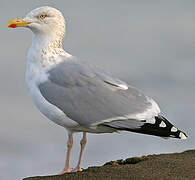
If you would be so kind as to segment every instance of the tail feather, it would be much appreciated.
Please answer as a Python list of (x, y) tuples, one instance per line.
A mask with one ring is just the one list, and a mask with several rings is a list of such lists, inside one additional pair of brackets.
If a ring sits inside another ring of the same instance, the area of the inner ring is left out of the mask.
[[(170, 123), (167, 119), (160, 115), (156, 116), (153, 122), (151, 124), (151, 122), (146, 120), (142, 120), (138, 127), (132, 127), (124, 126), (124, 122), (123, 124), (121, 120), (121, 126), (120, 123), (117, 123), (117, 126), (111, 122), (109, 123), (103, 124), (110, 127), (115, 128), (118, 130), (124, 130), (139, 133), (146, 134), (163, 137), (164, 138), (172, 137), (173, 138), (186, 139), (187, 137), (187, 135), (185, 133), (178, 129)], [(131, 121), (130, 119), (129, 121)]]

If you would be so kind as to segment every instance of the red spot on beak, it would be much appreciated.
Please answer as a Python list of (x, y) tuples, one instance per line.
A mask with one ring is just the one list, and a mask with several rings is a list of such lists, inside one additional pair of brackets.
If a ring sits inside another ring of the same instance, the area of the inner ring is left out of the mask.
[(7, 27), (14, 28), (18, 27), (15, 25), (17, 24), (11, 24)]

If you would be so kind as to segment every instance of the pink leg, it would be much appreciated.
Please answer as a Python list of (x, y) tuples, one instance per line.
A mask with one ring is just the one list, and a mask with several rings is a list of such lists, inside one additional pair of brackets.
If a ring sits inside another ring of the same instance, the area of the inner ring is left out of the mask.
[(83, 154), (85, 146), (87, 142), (86, 136), (86, 132), (83, 132), (83, 137), (81, 141), (80, 140), (81, 148), (79, 158), (79, 159), (78, 163), (75, 169), (72, 171), (76, 172), (80, 171), (78, 172), (82, 171), (81, 164)]
[(68, 137), (67, 148), (66, 161), (64, 170), (59, 174), (63, 174), (66, 173), (71, 172), (70, 160), (71, 152), (73, 144), (73, 133), (72, 132), (68, 132)]

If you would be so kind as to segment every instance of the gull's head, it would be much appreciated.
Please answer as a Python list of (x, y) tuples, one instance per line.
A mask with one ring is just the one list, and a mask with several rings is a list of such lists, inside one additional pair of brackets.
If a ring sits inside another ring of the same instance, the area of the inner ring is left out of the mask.
[(62, 14), (59, 10), (56, 9), (51, 7), (46, 6), (44, 7), (40, 7), (35, 9), (30, 12), (22, 19), (14, 19), (8, 22), (8, 27), (12, 28), (21, 27), (26, 27), (32, 30), (35, 35), (38, 34), (44, 35), (44, 34), (49, 36), (54, 35), (52, 34), (58, 35), (63, 37), (65, 34), (65, 20)]

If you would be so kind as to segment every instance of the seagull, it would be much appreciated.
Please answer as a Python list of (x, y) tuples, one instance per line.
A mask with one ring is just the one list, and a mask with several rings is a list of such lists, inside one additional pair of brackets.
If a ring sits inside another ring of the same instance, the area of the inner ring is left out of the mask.
[[(186, 139), (187, 135), (183, 132), (171, 124), (166, 118), (161, 115), (160, 109), (156, 102), (151, 98), (143, 94), (138, 90), (121, 80), (114, 77), (100, 68), (81, 60), (76, 57), (71, 55), (64, 50), (62, 46), (66, 27), (65, 19), (60, 11), (51, 7), (45, 6), (34, 9), (30, 12), (22, 19), (14, 19), (8, 22), (8, 27), (12, 28), (21, 27), (29, 28), (33, 33), (32, 43), (27, 55), (26, 74), (26, 83), (33, 101), (37, 108), (49, 119), (55, 123), (65, 128), (68, 132), (67, 150), (65, 166), (61, 174), (73, 171), (75, 172), (82, 171), (81, 163), (85, 146), (87, 142), (86, 133), (111, 133), (121, 131), (126, 131), (151, 135), (167, 138), (171, 137), (173, 138)], [(81, 148), (78, 163), (75, 169), (72, 169), (70, 165), (70, 159), (73, 142), (73, 133), (82, 132), (83, 136), (80, 142)]]

